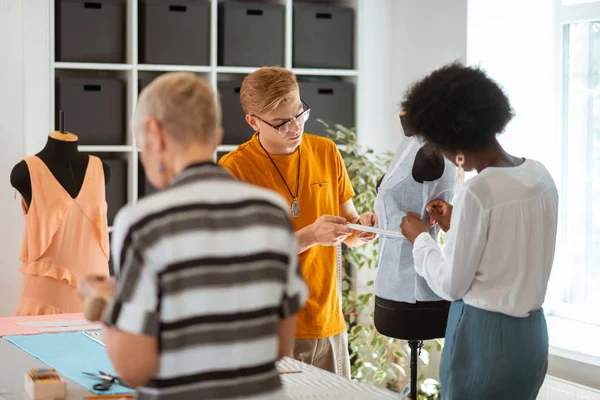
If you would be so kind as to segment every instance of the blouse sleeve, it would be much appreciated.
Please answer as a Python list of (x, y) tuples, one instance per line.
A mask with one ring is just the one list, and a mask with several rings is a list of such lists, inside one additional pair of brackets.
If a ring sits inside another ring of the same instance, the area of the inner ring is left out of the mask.
[(432, 290), (439, 296), (447, 300), (452, 301), (463, 298), (469, 289), (479, 266), (487, 239), (487, 234), (489, 219), (489, 214), (484, 208), (481, 202), (470, 189), (466, 188), (459, 193), (455, 202), (450, 225), (451, 227), (446, 236), (446, 244), (443, 250), (433, 238), (427, 233), (421, 234), (415, 241), (413, 249), (414, 263), (416, 272), (424, 278)]

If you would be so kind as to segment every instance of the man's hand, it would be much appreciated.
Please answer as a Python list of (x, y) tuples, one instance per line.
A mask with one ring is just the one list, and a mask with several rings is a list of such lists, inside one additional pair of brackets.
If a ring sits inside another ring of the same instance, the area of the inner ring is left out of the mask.
[(115, 292), (115, 281), (113, 277), (109, 277), (97, 275), (86, 275), (81, 281), (78, 286), (77, 291), (82, 300), (88, 297), (101, 297), (109, 299), (114, 298)]
[(402, 219), (400, 227), (402, 233), (409, 242), (414, 243), (416, 239), (420, 234), (428, 232), (428, 228), (422, 221), (420, 216), (415, 213), (410, 212)]
[[(359, 224), (370, 227), (376, 227), (378, 224), (378, 218), (376, 214), (371, 212), (365, 212), (360, 216), (359, 220)], [(358, 238), (365, 242), (369, 242), (375, 240), (378, 234), (367, 232), (360, 231), (355, 234)]]
[(346, 238), (352, 234), (352, 230), (346, 226), (346, 219), (339, 217), (328, 215), (323, 215), (314, 222), (311, 226), (312, 234), (315, 243), (324, 246), (336, 246), (343, 242)]
[(437, 223), (444, 232), (447, 232), (450, 228), (450, 223), (453, 207), (453, 206), (442, 200), (435, 200), (426, 205), (426, 210), (430, 216), (430, 226), (433, 227)]

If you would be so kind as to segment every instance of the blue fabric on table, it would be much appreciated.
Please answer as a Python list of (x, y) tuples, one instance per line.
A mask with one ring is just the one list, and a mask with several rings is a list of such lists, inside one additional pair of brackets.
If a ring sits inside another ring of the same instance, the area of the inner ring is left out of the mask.
[(101, 371), (111, 374), (116, 375), (114, 369), (106, 351), (105, 347), (87, 337), (81, 332), (67, 332), (65, 333), (42, 334), (36, 335), (7, 336), (3, 338), (54, 369), (63, 376), (70, 379), (95, 394), (125, 394), (134, 393), (134, 391), (114, 383), (109, 391), (94, 391), (93, 386), (102, 381), (85, 375), (81, 372), (97, 373)]

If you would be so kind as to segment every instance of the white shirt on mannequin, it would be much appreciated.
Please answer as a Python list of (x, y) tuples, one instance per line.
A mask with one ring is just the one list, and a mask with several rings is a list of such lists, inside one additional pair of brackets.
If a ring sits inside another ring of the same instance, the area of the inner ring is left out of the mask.
[[(379, 228), (398, 231), (402, 218), (409, 212), (419, 213), (425, 223), (429, 223), (429, 216), (425, 209), (429, 202), (438, 199), (450, 202), (454, 195), (456, 167), (444, 158), (444, 170), (442, 175), (434, 181), (417, 182), (413, 176), (413, 168), (417, 156), (424, 143), (414, 137), (405, 137), (400, 144), (378, 190), (374, 208), (379, 218)], [(409, 303), (442, 300), (428, 286), (424, 279), (415, 272), (412, 253), (414, 245), (403, 237), (397, 238), (380, 237), (378, 268), (374, 288), (375, 295), (386, 300)], [(428, 231), (432, 238), (438, 238), (439, 227), (435, 226)]]

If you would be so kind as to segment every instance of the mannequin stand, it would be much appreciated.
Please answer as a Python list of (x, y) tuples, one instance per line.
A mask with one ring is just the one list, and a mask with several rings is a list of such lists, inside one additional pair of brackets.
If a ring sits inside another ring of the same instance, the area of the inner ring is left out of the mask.
[(420, 351), (423, 345), (423, 341), (409, 340), (408, 343), (411, 350), (410, 363), (410, 368), (411, 372), (410, 377), (410, 393), (409, 398), (412, 400), (417, 400), (418, 396), (418, 359)]

